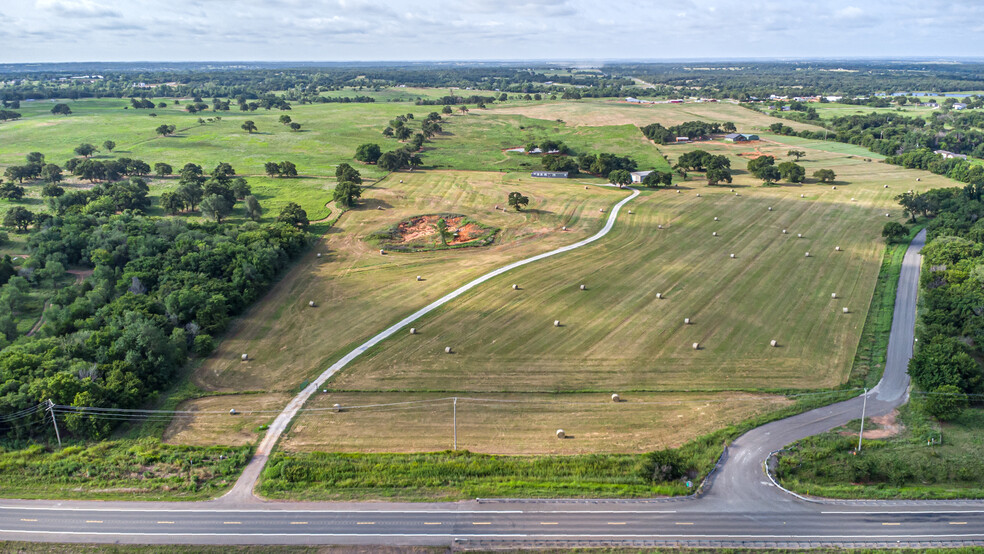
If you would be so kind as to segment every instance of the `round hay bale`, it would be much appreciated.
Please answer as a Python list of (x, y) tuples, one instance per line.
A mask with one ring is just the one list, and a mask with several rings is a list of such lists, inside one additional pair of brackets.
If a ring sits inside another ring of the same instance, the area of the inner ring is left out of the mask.
[(579, 288), (583, 291), (586, 290), (586, 285), (582, 284), (581, 284)]
[(322, 254), (321, 253), (317, 253), (316, 256), (317, 258), (321, 258), (322, 256)]
[(513, 290), (517, 290), (519, 289), (518, 284), (513, 284), (512, 287)]
[(499, 205), (495, 205), (494, 208), (494, 210), (498, 211), (500, 209)]
[(773, 339), (773, 340), (770, 341), (770, 345), (773, 347), (777, 347), (778, 345), (777, 341)]
[(385, 255), (386, 253), (384, 249), (380, 249), (379, 253), (381, 254), (379, 255)]
[(713, 219), (714, 221), (718, 221), (719, 219), (718, 217), (714, 217)]
[(620, 398), (620, 396), (616, 393), (615, 393), (611, 395), (611, 397), (612, 401), (617, 403), (621, 401)]
[(805, 255), (805, 257), (810, 257), (810, 253), (808, 252), (806, 252)]
[(241, 360), (243, 361), (247, 361), (248, 359), (248, 354), (245, 353), (241, 355)]
[(448, 347), (445, 347), (445, 353), (450, 354), (452, 353), (452, 349), (450, 346), (446, 346)]
[(856, 200), (853, 196), (851, 199), (852, 202), (856, 201)]
[(836, 190), (836, 186), (832, 186), (832, 190)]
[(696, 197), (701, 197), (700, 193), (698, 193), (697, 192)]
[(229, 412), (230, 415), (235, 415), (238, 413), (236, 409), (235, 408), (231, 408)]
[(738, 196), (740, 196), (740, 194), (736, 192), (735, 194), (736, 198)]
[(628, 210), (628, 214), (631, 214), (629, 215), (633, 214), (633, 211), (632, 210)]
[(403, 182), (402, 178), (400, 181), (401, 185)]
[(662, 297), (661, 293), (656, 293), (656, 295), (655, 295), (657, 299), (661, 299)]
[(787, 234), (787, 230), (785, 229), (783, 229), (782, 232), (782, 234)]
[(556, 327), (560, 327), (561, 324), (559, 320), (555, 320), (554, 322), (554, 326)]
[(800, 233), (798, 233), (797, 236), (798, 238), (802, 238), (804, 236)]
[(677, 190), (676, 193), (679, 194), (682, 192), (679, 190)]
[(562, 229), (563, 231), (567, 231), (568, 230), (567, 226), (563, 226)]
[(556, 435), (558, 439), (563, 439), (566, 437), (565, 433), (563, 429), (558, 429), (557, 428)]
[(772, 211), (773, 209), (770, 205), (768, 208), (768, 211)]
[(800, 196), (801, 198), (805, 198), (805, 194), (801, 194)]
[(835, 251), (839, 251), (842, 249), (838, 246), (835, 246)]
[(712, 232), (712, 236), (716, 236), (714, 237), (718, 236), (716, 231), (714, 232)]
[(699, 350), (699, 343), (697, 342), (693, 342), (692, 345), (693, 350)]
[(416, 281), (422, 281), (422, 277), (421, 275), (417, 275), (416, 277)]
[(890, 213), (886, 213), (885, 215), (886, 217), (890, 217)]
[(884, 184), (884, 188), (886, 189), (890, 187), (886, 184), (885, 186)]
[(843, 307), (842, 310), (842, 311), (844, 314), (848, 314), (849, 313), (849, 309), (847, 307)]
[(339, 403), (335, 403), (332, 408), (334, 412), (339, 413), (343, 411), (342, 407)]
[(309, 301), (308, 305), (313, 308), (314, 307), (316, 306), (316, 303), (313, 301)]
[(685, 317), (684, 322), (685, 325), (689, 325), (691, 321), (690, 318), (686, 318)]
[(659, 224), (658, 227), (658, 229), (663, 229), (663, 225)]
[(916, 181), (919, 182), (921, 181), (921, 178), (916, 178)]
[(733, 188), (729, 190), (731, 191), (729, 192), (735, 192)]
[(600, 208), (599, 211), (599, 212), (603, 213), (604, 212), (604, 208)]
[(411, 335), (415, 335), (416, 333), (416, 328), (411, 327), (409, 331)]
[(590, 188), (587, 186), (585, 186), (584, 189), (587, 190)]
[(736, 257), (734, 253), (731, 253), (730, 256), (730, 258), (734, 259)]
[(836, 299), (837, 298), (837, 294), (835, 293), (831, 293), (831, 297), (832, 299)]

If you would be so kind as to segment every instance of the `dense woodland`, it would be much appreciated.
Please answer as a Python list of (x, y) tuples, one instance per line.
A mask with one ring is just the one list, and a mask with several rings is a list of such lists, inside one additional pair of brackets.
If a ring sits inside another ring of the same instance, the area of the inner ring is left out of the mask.
[[(79, 213), (52, 217), (32, 229), (29, 241), (32, 256), (16, 275), (7, 275), (0, 294), (4, 314), (12, 313), (33, 282), (58, 277), (69, 266), (91, 267), (93, 274), (80, 283), (62, 288), (52, 297), (39, 332), (32, 337), (6, 335), (0, 341), (7, 347), (0, 351), (0, 414), (10, 414), (49, 399), (61, 405), (132, 408), (139, 406), (170, 385), (189, 354), (204, 355), (212, 351), (214, 334), (222, 332), (232, 318), (257, 299), (270, 285), (278, 273), (305, 248), (306, 233), (294, 225), (246, 223), (236, 226), (213, 223), (199, 224), (172, 218), (154, 218), (128, 212), (104, 217)], [(81, 436), (100, 437), (110, 432), (112, 421), (68, 417), (69, 430)], [(10, 423), (2, 430), (7, 436), (22, 436), (36, 430), (28, 418)]]
[(984, 90), (984, 64), (976, 62), (948, 64), (884, 61), (805, 61), (801, 62), (699, 62), (677, 63), (619, 64), (606, 65), (603, 69), (613, 74), (631, 75), (657, 85), (659, 94), (680, 94), (681, 89), (702, 95), (747, 100), (753, 97), (766, 98), (771, 94), (796, 96), (829, 95), (867, 95), (883, 92), (931, 91), (935, 92)]

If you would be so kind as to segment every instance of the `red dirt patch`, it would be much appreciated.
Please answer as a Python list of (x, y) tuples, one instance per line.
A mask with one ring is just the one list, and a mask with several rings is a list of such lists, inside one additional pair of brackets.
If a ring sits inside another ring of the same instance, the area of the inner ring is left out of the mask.
[[(438, 215), (428, 215), (415, 217), (398, 225), (399, 235), (399, 242), (405, 244), (419, 241), (437, 235), (437, 221), (442, 217)], [(462, 225), (463, 216), (443, 218), (447, 225), (447, 229), (451, 236), (447, 241), (450, 246), (469, 242), (483, 235), (485, 231), (473, 222), (468, 222)]]

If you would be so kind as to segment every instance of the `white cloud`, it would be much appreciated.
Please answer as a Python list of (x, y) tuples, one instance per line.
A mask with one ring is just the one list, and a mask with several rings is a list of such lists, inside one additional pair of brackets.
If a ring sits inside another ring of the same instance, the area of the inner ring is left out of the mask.
[(35, 5), (39, 9), (52, 11), (59, 15), (78, 17), (120, 17), (120, 12), (92, 1), (93, 0), (36, 0)]
[(856, 19), (863, 16), (864, 12), (862, 9), (855, 6), (849, 6), (836, 11), (834, 15), (838, 18), (843, 19)]

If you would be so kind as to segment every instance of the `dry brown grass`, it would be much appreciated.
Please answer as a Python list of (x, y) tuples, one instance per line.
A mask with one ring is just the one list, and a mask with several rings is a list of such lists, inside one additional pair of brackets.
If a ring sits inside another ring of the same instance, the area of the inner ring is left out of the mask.
[[(785, 397), (736, 393), (704, 394), (644, 394), (622, 394), (623, 402), (613, 403), (608, 394), (537, 395), (533, 394), (482, 395), (459, 399), (457, 408), (458, 448), (483, 453), (509, 455), (612, 453), (638, 453), (679, 445), (695, 437), (791, 403)], [(396, 452), (424, 452), (450, 449), (453, 444), (452, 401), (443, 400), (435, 402), (349, 409), (337, 414), (330, 410), (305, 412), (299, 416), (281, 444), (286, 451)], [(305, 409), (324, 410), (339, 402), (344, 406), (359, 406), (442, 399), (448, 395), (419, 393), (331, 393), (315, 396)], [(560, 427), (570, 437), (561, 441), (554, 435)]]
[[(200, 445), (224, 445), (235, 446), (248, 444), (256, 441), (263, 433), (256, 429), (263, 424), (270, 424), (292, 395), (280, 393), (263, 394), (227, 395), (207, 397), (184, 402), (176, 409), (183, 410), (219, 413), (204, 413), (197, 417), (177, 417), (162, 436), (164, 441), (173, 444)], [(238, 415), (229, 415), (229, 409), (237, 409)]]
[(771, 123), (781, 122), (797, 130), (819, 130), (816, 126), (775, 118), (728, 102), (710, 103), (667, 104), (638, 105), (610, 100), (587, 100), (578, 102), (562, 102), (517, 106), (494, 107), (489, 113), (516, 114), (538, 119), (551, 120), (561, 119), (570, 126), (606, 126), (631, 124), (637, 126), (642, 126), (655, 122), (670, 126), (693, 120), (713, 122), (732, 121), (741, 132), (766, 130)]
[[(595, 187), (588, 190), (569, 181), (536, 180), (517, 174), (433, 171), (394, 174), (365, 191), (361, 207), (343, 215), (340, 221), (306, 257), (252, 309), (238, 319), (216, 350), (193, 375), (195, 383), (208, 391), (295, 390), (300, 383), (317, 375), (335, 359), (395, 321), (475, 277), (498, 266), (575, 241), (596, 231), (604, 214), (599, 213), (627, 193)], [(441, 212), (459, 212), (502, 230), (494, 246), (423, 253), (393, 253), (381, 256), (377, 247), (364, 241), (365, 236), (415, 215)], [(529, 210), (522, 212), (494, 210), (495, 205), (505, 206), (508, 192), (519, 189), (530, 197)], [(240, 362), (241, 353), (249, 353), (250, 362)], [(318, 308), (308, 308), (310, 299), (318, 303)]]
[[(590, 246), (519, 269), (461, 297), (441, 311), (418, 322), (418, 335), (398, 335), (356, 360), (330, 383), (339, 390), (442, 390), (486, 392), (539, 392), (601, 390), (696, 390), (836, 387), (848, 377), (885, 248), (879, 232), (886, 221), (904, 219), (893, 197), (907, 189), (953, 186), (946, 178), (812, 149), (802, 162), (808, 175), (820, 167), (832, 167), (838, 175), (837, 190), (822, 184), (765, 187), (741, 168), (734, 184), (741, 197), (723, 187), (707, 187), (697, 173), (680, 195), (671, 189), (649, 193), (627, 205), (635, 214), (625, 214), (608, 237)], [(788, 145), (763, 141), (757, 148), (784, 161)], [(701, 148), (736, 155), (742, 149), (710, 141)], [(519, 283), (524, 290), (510, 291), (509, 283)], [(443, 354), (445, 345), (456, 349), (453, 355)], [(551, 324), (556, 318), (565, 325), (559, 329)], [(771, 339), (779, 341), (779, 349), (768, 346)], [(746, 163), (732, 158), (737, 170)]]

